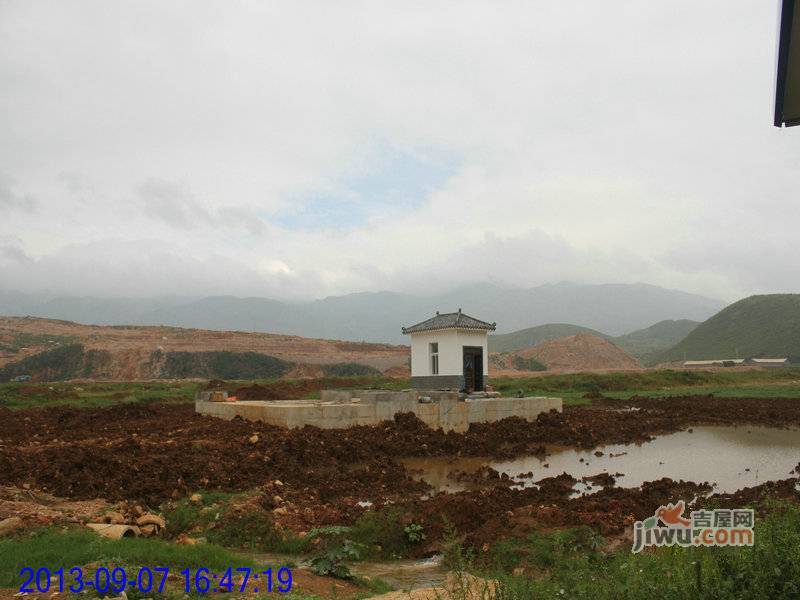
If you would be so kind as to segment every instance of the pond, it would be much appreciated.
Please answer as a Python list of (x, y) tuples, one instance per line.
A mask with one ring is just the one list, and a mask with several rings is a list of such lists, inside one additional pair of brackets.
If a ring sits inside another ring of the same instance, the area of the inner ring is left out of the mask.
[[(590, 451), (554, 446), (546, 446), (547, 456), (524, 456), (509, 460), (470, 457), (466, 458), (443, 457), (406, 459), (402, 461), (415, 478), (426, 481), (439, 492), (453, 492), (467, 489), (474, 484), (458, 482), (452, 476), (458, 471), (475, 472), (485, 465), (506, 474), (521, 486), (527, 487), (542, 479), (566, 473), (577, 479), (602, 473), (615, 474), (618, 487), (638, 487), (644, 482), (666, 477), (699, 483), (708, 482), (714, 485), (714, 491), (725, 493), (771, 481), (789, 478), (800, 461), (800, 430), (759, 427), (702, 426), (660, 436), (649, 442), (638, 444), (601, 446)], [(523, 478), (518, 475), (533, 472), (533, 477)]]

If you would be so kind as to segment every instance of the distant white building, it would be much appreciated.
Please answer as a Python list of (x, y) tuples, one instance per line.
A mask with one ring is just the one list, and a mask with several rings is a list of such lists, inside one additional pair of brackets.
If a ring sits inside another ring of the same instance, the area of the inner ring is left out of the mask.
[(767, 368), (778, 368), (785, 367), (789, 366), (789, 362), (788, 358), (754, 358), (748, 359), (747, 364), (751, 364), (762, 367)]
[(435, 316), (415, 325), (402, 328), (402, 333), (411, 335), (411, 384), (414, 389), (451, 389), (469, 391), (483, 391), (488, 381), (488, 332), (496, 330), (496, 323), (488, 323), (466, 315), (459, 308), (458, 312), (441, 314), (437, 312)]
[(735, 359), (690, 360), (684, 361), (683, 366), (687, 368), (727, 367), (752, 366), (758, 366), (764, 368), (778, 368), (790, 366), (788, 358), (758, 358), (740, 359)]
[(731, 367), (744, 365), (746, 359), (711, 359), (709, 360), (688, 360), (683, 362), (683, 366), (689, 368), (718, 367)]

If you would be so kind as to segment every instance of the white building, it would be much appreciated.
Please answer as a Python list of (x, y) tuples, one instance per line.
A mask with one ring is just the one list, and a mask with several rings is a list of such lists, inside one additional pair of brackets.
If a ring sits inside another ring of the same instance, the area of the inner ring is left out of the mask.
[(496, 330), (496, 324), (478, 320), (465, 314), (459, 308), (458, 312), (441, 314), (437, 312), (435, 316), (415, 325), (402, 328), (402, 333), (411, 335), (411, 384), (414, 389), (452, 389), (470, 391), (483, 391), (488, 380), (488, 332)]

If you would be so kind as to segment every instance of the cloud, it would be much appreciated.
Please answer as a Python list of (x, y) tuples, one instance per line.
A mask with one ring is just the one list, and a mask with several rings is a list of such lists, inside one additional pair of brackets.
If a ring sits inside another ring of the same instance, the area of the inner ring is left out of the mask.
[(6, 238), (0, 237), (0, 262), (15, 263), (21, 265), (29, 265), (32, 261), (31, 257), (28, 256), (23, 249), (19, 240), (14, 238)]
[(21, 194), (14, 191), (11, 181), (1, 176), (0, 177), (0, 214), (14, 211), (18, 211), (28, 213), (32, 213), (36, 211), (38, 204), (35, 198), (28, 194)]
[(213, 220), (211, 214), (180, 186), (172, 182), (158, 179), (147, 179), (137, 186), (136, 191), (142, 202), (145, 213), (152, 218), (156, 218), (171, 226), (186, 229), (191, 229), (204, 224), (211, 224)]
[(243, 228), (253, 235), (264, 234), (265, 225), (252, 209), (241, 206), (222, 206), (214, 210), (207, 209), (179, 184), (170, 181), (157, 179), (147, 179), (136, 186), (136, 192), (141, 200), (144, 212), (147, 216), (161, 221), (171, 227), (188, 230), (204, 227), (215, 228)]
[(798, 131), (771, 128), (776, 3), (689, 2), (589, 4), (508, 2), (501, 12), (488, 0), (425, 6), (351, 2), (238, 5), (222, 11), (209, 1), (196, 11), (152, 1), (123, 4), (89, 0), (80, 15), (66, 6), (21, 2), (0, 2), (1, 165), (11, 179), (0, 179), (0, 236), (15, 235), (28, 262), (15, 278), (29, 287), (131, 289), (141, 294), (212, 290), (228, 293), (312, 297), (379, 289), (417, 291), (484, 280), (523, 286), (557, 280), (646, 282), (729, 299), (773, 289), (799, 292), (800, 251), (796, 172), (800, 146)]

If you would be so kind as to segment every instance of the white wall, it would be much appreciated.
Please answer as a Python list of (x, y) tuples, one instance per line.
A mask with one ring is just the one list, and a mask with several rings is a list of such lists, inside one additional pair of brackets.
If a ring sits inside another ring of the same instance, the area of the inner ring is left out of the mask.
[(487, 332), (481, 331), (446, 329), (411, 334), (411, 376), (425, 376), (432, 375), (430, 361), (429, 344), (435, 342), (439, 344), (439, 375), (463, 375), (463, 346), (477, 346), (483, 348), (483, 373), (488, 376), (488, 337)]

